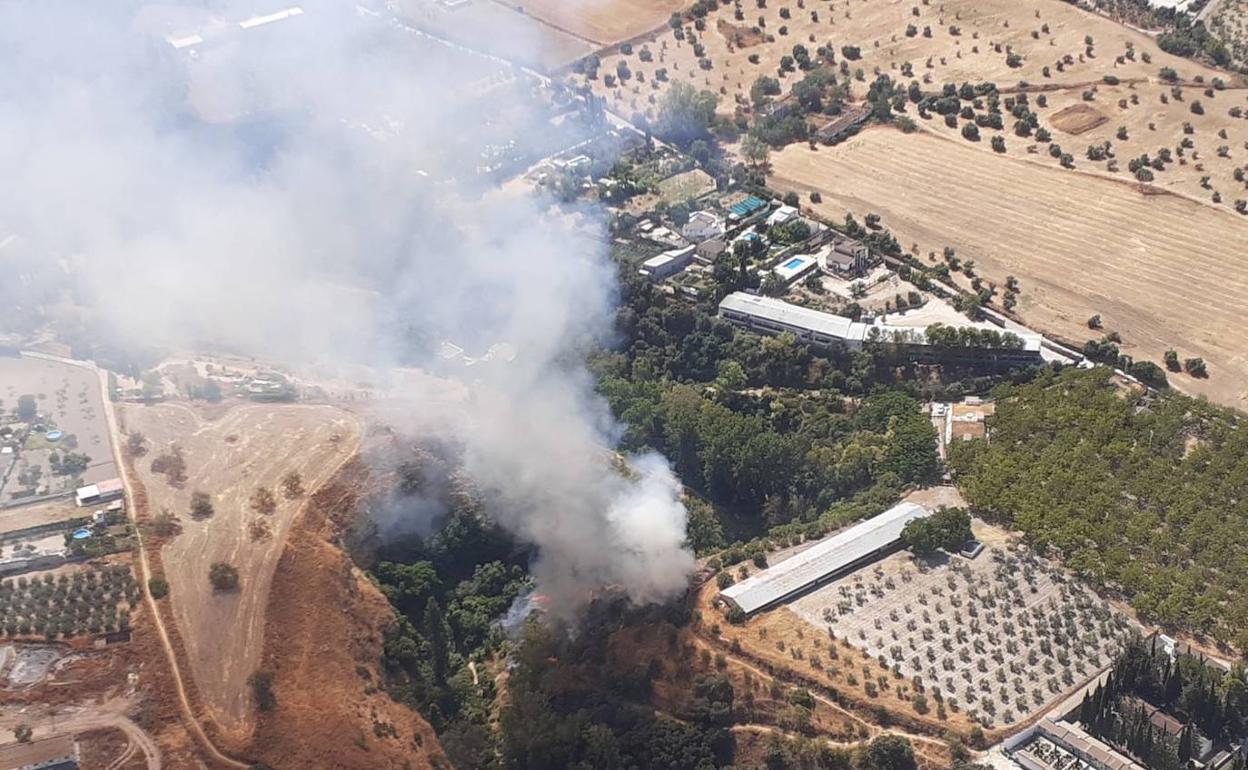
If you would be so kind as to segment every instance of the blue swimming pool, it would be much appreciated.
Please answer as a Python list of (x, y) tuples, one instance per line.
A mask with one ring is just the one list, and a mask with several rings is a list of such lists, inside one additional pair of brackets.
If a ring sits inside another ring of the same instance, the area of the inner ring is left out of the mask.
[(91, 531), (85, 528), (81, 528), (74, 531), (72, 535), (73, 539), (78, 540), (85, 539), (91, 537)]
[(795, 257), (787, 262), (783, 265), (784, 268), (792, 270), (798, 268), (804, 263), (803, 259), (799, 257)]

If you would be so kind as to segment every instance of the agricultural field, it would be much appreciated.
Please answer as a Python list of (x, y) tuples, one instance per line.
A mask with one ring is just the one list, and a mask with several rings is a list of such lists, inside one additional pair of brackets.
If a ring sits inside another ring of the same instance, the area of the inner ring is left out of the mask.
[[(677, 39), (671, 29), (664, 29), (647, 42), (635, 44), (632, 54), (617, 53), (602, 57), (598, 77), (577, 76), (608, 99), (608, 106), (626, 116), (636, 112), (653, 118), (658, 97), (677, 80), (719, 93), (721, 114), (732, 115), (737, 107), (750, 107), (749, 88), (759, 76), (777, 77), (784, 89), (801, 77), (800, 71), (780, 72), (781, 62), (798, 43), (813, 54), (820, 45), (834, 48), (838, 68), (843, 58), (851, 73), (862, 70), (862, 78), (854, 77), (853, 94), (861, 97), (877, 71), (904, 83), (917, 79), (926, 91), (938, 91), (943, 83), (994, 81), (1004, 88), (1025, 80), (1034, 86), (1070, 88), (1100, 82), (1106, 73), (1125, 79), (1154, 79), (1162, 67), (1173, 68), (1186, 78), (1229, 76), (1161, 51), (1150, 37), (1058, 0), (948, 0), (938, 3), (881, 0), (772, 0), (759, 9), (757, 1), (722, 6), (689, 27), (697, 41)], [(602, 75), (615, 73), (622, 62), (630, 69), (630, 77), (609, 86)], [(1131, 46), (1139, 52), (1132, 60), (1116, 58)], [(845, 57), (844, 47), (856, 48), (855, 57)], [(666, 79), (654, 76), (662, 68)]]
[(1142, 195), (1127, 184), (977, 151), (966, 143), (924, 134), (906, 135), (892, 129), (870, 129), (834, 147), (792, 145), (771, 156), (772, 184), (780, 190), (819, 191), (823, 200), (810, 208), (831, 220), (877, 212), (905, 248), (922, 255), (951, 246), (987, 280), (1001, 286), (1011, 274), (1021, 283), (1018, 311), (1032, 326), (1081, 342), (1098, 334), (1085, 326), (1091, 315), (1101, 314), (1105, 330), (1117, 330), (1124, 339), (1123, 352), (1160, 363), (1166, 349), (1175, 348), (1181, 357), (1199, 356), (1209, 363), (1209, 379), (1170, 374), (1172, 384), (1230, 406), (1248, 407), (1248, 361), (1240, 344), (1242, 319), (1248, 315), (1248, 279), (1240, 244), (1248, 241), (1248, 218), (1172, 195)]
[[(914, 4), (867, 0), (800, 1), (791, 5), (783, 2), (723, 6), (686, 28), (683, 41), (668, 29), (629, 54), (619, 53), (603, 58), (597, 76), (578, 75), (606, 98), (618, 114), (655, 119), (660, 98), (672, 82), (682, 81), (720, 94), (719, 113), (753, 112), (749, 89), (760, 76), (775, 78), (784, 92), (804, 75), (792, 66), (795, 45), (803, 46), (814, 56), (820, 47), (831, 47), (842, 79), (850, 82), (850, 99), (864, 97), (869, 82), (882, 72), (903, 85), (915, 80), (924, 93), (939, 94), (944, 84), (994, 82), (1007, 92), (1025, 82), (1037, 125), (1053, 135), (1050, 141), (1016, 134), (1008, 102), (1001, 128), (983, 131), (974, 145), (990, 152), (993, 136), (1004, 140), (1003, 152), (1057, 165), (1069, 154), (1075, 169), (1135, 180), (1130, 161), (1148, 155), (1153, 185), (1228, 209), (1248, 196), (1248, 91), (1243, 78), (1165, 53), (1147, 36), (1057, 0), (923, 3)], [(970, 114), (985, 116), (984, 99), (959, 106), (968, 112), (948, 126), (936, 113), (920, 119), (912, 103), (906, 113), (923, 128), (958, 137)], [(1104, 156), (1088, 149), (1110, 143)]]
[[(173, 612), (189, 661), (189, 667), (210, 714), (227, 731), (246, 731), (250, 697), (247, 680), (259, 665), (270, 583), (289, 530), (306, 497), (332, 475), (357, 450), (359, 431), (354, 417), (334, 407), (287, 404), (249, 404), (214, 410), (214, 420), (186, 404), (170, 402), (154, 406), (123, 405), (119, 412), (127, 434), (142, 434), (142, 448), (133, 465), (146, 492), (146, 509), (138, 511), (141, 523), (161, 539), (160, 560), (169, 585)], [(210, 567), (221, 561), (237, 568), (238, 586), (232, 590), (216, 590), (209, 580)], [(285, 489), (284, 480), (291, 472), (299, 475), (301, 489)]]
[[(981, 128), (977, 139), (969, 142), (961, 133), (965, 119), (952, 128), (936, 113), (920, 121), (920, 126), (986, 152), (1021, 157), (1058, 168), (1065, 164), (1069, 170), (1091, 173), (1128, 182), (1146, 181), (1155, 191), (1166, 191), (1225, 210), (1237, 210), (1248, 197), (1248, 89), (1216, 88), (1209, 84), (1168, 84), (1155, 79), (1137, 82), (1095, 83), (1091, 85), (1026, 95), (1026, 109), (1034, 114), (1036, 127), (1048, 133), (1042, 142), (1038, 131), (1018, 131), (1012, 109), (1021, 96), (1004, 95), (1004, 123), (1000, 130)], [(960, 102), (978, 118), (986, 117), (983, 99)]]
[[(544, 70), (553, 70), (590, 53), (600, 45), (544, 22), (517, 9), (493, 0), (470, 0), (452, 5), (434, 0), (400, 0), (394, 5), (401, 17), (415, 27), (475, 49)], [(470, 57), (461, 57), (471, 65), (475, 61)]]
[(97, 569), (72, 570), (6, 579), (0, 583), (0, 633), (9, 638), (36, 637), (51, 640), (129, 629), (131, 611), (140, 600), (141, 591), (128, 564), (116, 564)]
[(950, 556), (924, 562), (904, 551), (808, 594), (788, 606), (815, 627), (842, 638), (912, 682), (925, 684), (928, 698), (961, 709), (986, 727), (1006, 726), (1022, 720), (1056, 700), (1064, 698), (1110, 663), (1120, 642), (1130, 633), (1130, 623), (1085, 587), (1069, 580), (1059, 567), (1020, 547), (991, 545), (973, 561)]
[(685, 3), (681, 0), (631, 0), (625, 3), (618, 0), (598, 0), (570, 3), (565, 0), (499, 0), (503, 3), (554, 28), (604, 47), (628, 40), (665, 25), (673, 12), (680, 10)]

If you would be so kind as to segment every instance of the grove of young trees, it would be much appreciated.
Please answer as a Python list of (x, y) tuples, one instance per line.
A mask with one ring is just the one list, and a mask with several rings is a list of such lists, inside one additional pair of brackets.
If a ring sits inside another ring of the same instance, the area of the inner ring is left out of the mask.
[(1133, 393), (1116, 387), (1106, 369), (1047, 372), (1029, 384), (1000, 388), (996, 415), (990, 419), (991, 441), (960, 442), (951, 449), (950, 463), (956, 481), (973, 512), (1023, 531), (1031, 541), (1059, 552), (1068, 566), (1103, 588), (1126, 596), (1145, 619), (1176, 629), (1210, 635), (1216, 642), (1248, 651), (1248, 435), (1248, 427), (1238, 413), (1169, 391), (1141, 406)]

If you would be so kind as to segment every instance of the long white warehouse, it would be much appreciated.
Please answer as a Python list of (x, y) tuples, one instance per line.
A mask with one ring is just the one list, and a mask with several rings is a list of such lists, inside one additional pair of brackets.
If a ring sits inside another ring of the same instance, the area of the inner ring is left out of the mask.
[[(719, 306), (719, 316), (730, 323), (757, 333), (775, 335), (787, 332), (793, 334), (798, 341), (824, 348), (843, 343), (849, 350), (859, 350), (868, 342), (892, 343), (939, 359), (951, 359), (960, 356), (973, 359), (990, 358), (1008, 362), (1027, 363), (1039, 361), (1042, 342), (1041, 335), (1029, 332), (988, 329), (999, 333), (1002, 341), (1014, 337), (1012, 347), (944, 347), (929, 337), (928, 326), (908, 327), (880, 322), (868, 323), (788, 303), (778, 299), (741, 292), (733, 292), (724, 297)], [(981, 325), (977, 327), (967, 324), (966, 328), (986, 329)]]
[(839, 576), (849, 569), (857, 567), (900, 546), (902, 530), (909, 521), (930, 515), (926, 509), (914, 503), (901, 503), (883, 513), (824, 539), (815, 545), (720, 592), (721, 599), (748, 615), (776, 604), (814, 586)]

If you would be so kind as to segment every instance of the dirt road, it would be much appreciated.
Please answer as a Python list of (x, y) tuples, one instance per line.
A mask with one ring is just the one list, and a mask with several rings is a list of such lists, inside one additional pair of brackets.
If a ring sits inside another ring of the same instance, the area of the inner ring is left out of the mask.
[(37, 740), (64, 735), (74, 735), (97, 729), (119, 729), (126, 735), (129, 744), (123, 755), (113, 762), (110, 768), (119, 768), (140, 751), (145, 755), (148, 770), (162, 770), (161, 752), (155, 740), (124, 714), (133, 704), (125, 699), (109, 702), (97, 707), (74, 708), (64, 711), (32, 712), (24, 711), (6, 713), (0, 717), (0, 729), (8, 731), (21, 724), (31, 726), (33, 733), (32, 739)]

